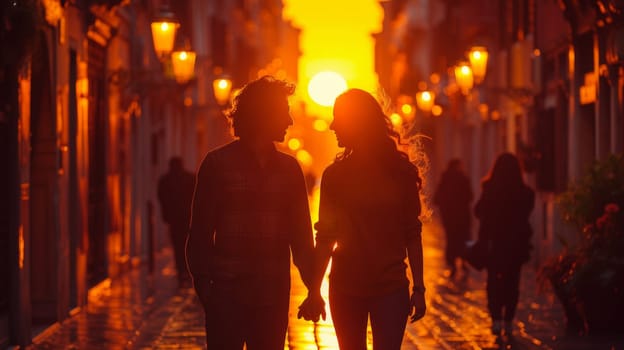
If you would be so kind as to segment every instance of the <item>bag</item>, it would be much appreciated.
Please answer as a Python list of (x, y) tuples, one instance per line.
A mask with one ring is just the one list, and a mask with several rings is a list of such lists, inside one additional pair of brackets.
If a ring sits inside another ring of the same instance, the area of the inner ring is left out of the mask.
[(490, 245), (488, 241), (484, 240), (478, 240), (476, 241), (470, 241), (466, 242), (464, 258), (472, 267), (479, 271), (483, 269), (487, 264), (488, 259), (490, 254)]

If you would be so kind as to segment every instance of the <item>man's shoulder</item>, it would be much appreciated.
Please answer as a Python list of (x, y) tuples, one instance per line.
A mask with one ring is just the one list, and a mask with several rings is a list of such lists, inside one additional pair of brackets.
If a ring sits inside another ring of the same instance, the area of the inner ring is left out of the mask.
[(208, 162), (212, 162), (228, 158), (237, 153), (239, 148), (237, 139), (230, 142), (216, 147), (207, 152), (202, 162), (203, 165)]
[(281, 162), (292, 166), (294, 165), (299, 166), (299, 164), (296, 158), (290, 154), (287, 153), (283, 151), (279, 150), (276, 149), (276, 158)]
[(220, 156), (234, 152), (239, 148), (239, 142), (238, 140), (234, 140), (230, 142), (216, 147), (211, 150), (207, 153), (207, 157), (212, 156), (212, 157), (219, 156)]

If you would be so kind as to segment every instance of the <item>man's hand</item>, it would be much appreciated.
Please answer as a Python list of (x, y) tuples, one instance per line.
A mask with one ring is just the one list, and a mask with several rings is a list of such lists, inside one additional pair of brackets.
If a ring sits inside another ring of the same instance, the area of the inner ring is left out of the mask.
[(318, 294), (308, 294), (308, 296), (299, 307), (299, 310), (297, 316), (299, 319), (302, 318), (308, 321), (318, 322), (321, 317), (323, 321), (326, 319), (325, 302), (322, 297)]
[(420, 319), (425, 316), (426, 310), (426, 305), (424, 296), (424, 292), (416, 291), (411, 295), (410, 302), (410, 322), (414, 322)]

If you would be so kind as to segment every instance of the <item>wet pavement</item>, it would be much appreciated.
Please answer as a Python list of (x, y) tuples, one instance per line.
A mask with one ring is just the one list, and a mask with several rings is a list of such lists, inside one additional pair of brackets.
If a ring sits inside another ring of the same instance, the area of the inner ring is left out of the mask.
[[(422, 320), (408, 325), (401, 350), (414, 349), (578, 349), (615, 350), (624, 349), (624, 337), (606, 338), (571, 336), (565, 334), (563, 313), (553, 294), (538, 291), (534, 268), (528, 265), (523, 270), (520, 300), (512, 337), (494, 337), (489, 330), (490, 322), (486, 308), (485, 273), (470, 270), (465, 274), (459, 272), (452, 280), (447, 276), (443, 256), (443, 234), (438, 224), (430, 223), (425, 225), (423, 236), (425, 251), (425, 279), (427, 290), (428, 312)], [(158, 257), (157, 272), (152, 278), (144, 266), (140, 266), (111, 281), (107, 280), (90, 292), (88, 306), (61, 324), (53, 326), (35, 338), (34, 344), (27, 349), (201, 349), (204, 341), (203, 312), (191, 289), (178, 290), (170, 251), (166, 250)], [(316, 324), (296, 319), (297, 307), (306, 296), (305, 288), (297, 278), (293, 278), (291, 298), (291, 315), (285, 349), (338, 349), (329, 313), (327, 320)], [(322, 293), (327, 294), (327, 282)], [(293, 269), (293, 276), (299, 275)]]

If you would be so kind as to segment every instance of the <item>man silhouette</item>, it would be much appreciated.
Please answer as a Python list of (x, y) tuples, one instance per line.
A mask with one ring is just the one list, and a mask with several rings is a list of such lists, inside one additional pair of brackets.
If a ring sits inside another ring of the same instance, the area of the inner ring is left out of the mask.
[(178, 280), (180, 287), (190, 287), (190, 277), (186, 267), (185, 256), (185, 242), (190, 220), (191, 204), (194, 188), (194, 175), (184, 169), (182, 158), (178, 157), (172, 157), (169, 162), (169, 171), (161, 177), (158, 182), (158, 198), (160, 203), (162, 218), (168, 224), (171, 243), (173, 248)]
[(192, 208), (192, 216), (187, 245), (187, 258), (195, 289), (205, 311), (207, 344), (209, 349), (242, 349), (245, 343), (248, 350), (261, 349), (283, 349), (288, 321), (290, 282), (290, 261), (291, 253), (305, 283), (309, 286), (313, 243), (313, 237), (305, 182), (302, 170), (294, 158), (276, 150), (274, 143), (283, 141), (286, 130), (293, 123), (289, 111), (288, 96), (294, 92), (294, 85), (266, 76), (246, 84), (234, 100), (232, 109), (228, 114), (237, 139), (208, 153), (201, 164), (197, 176)]
[(433, 199), (433, 203), (438, 206), (440, 210), (440, 214), (446, 237), (445, 259), (450, 270), (450, 277), (454, 276), (456, 272), (456, 260), (462, 260), (460, 265), (464, 270), (464, 254), (466, 242), (470, 239), (471, 233), (471, 203), (473, 199), (473, 195), (469, 179), (463, 169), (463, 163), (458, 157), (450, 160), (435, 191)]

